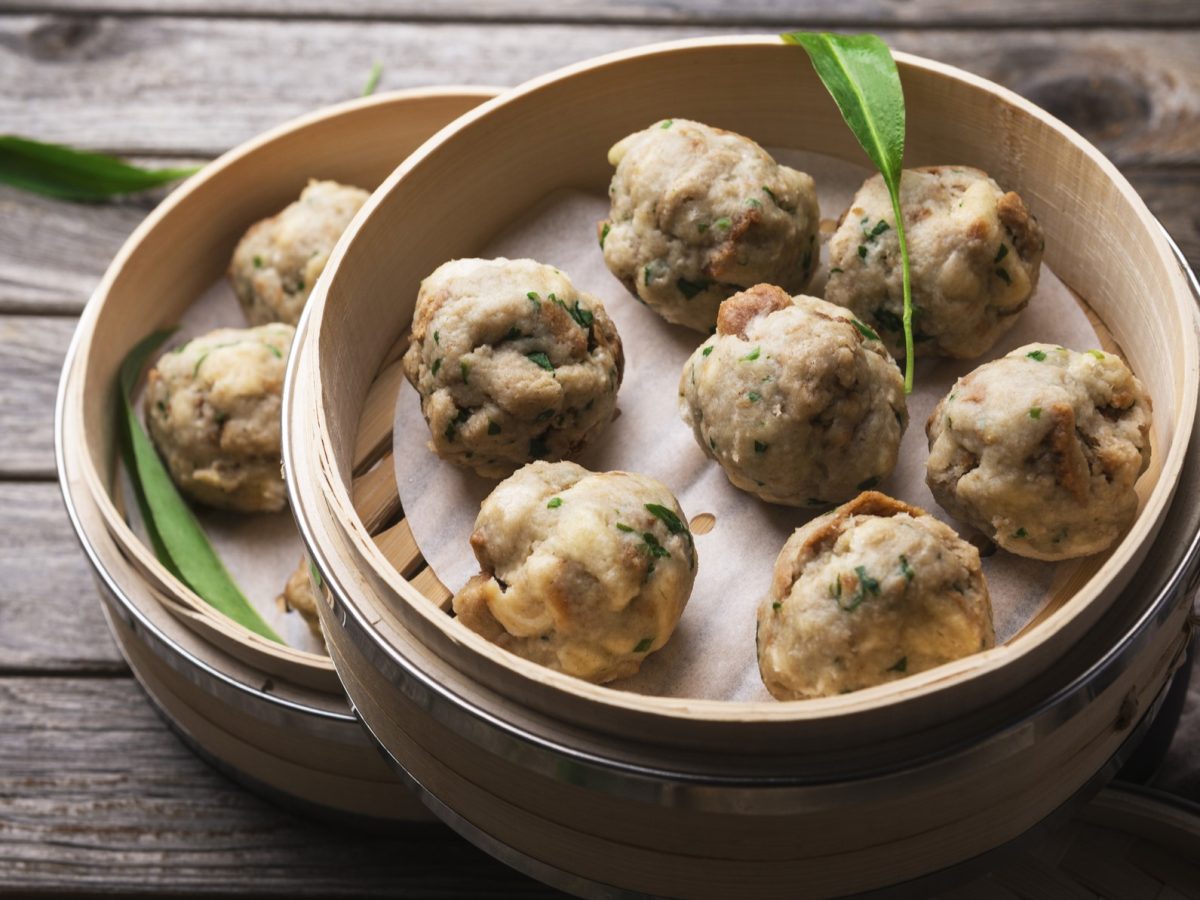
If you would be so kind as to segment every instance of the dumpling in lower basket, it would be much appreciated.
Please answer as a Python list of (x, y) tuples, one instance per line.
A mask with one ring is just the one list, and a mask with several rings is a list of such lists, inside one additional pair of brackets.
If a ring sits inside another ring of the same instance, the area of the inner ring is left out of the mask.
[(455, 595), (452, 606), (460, 621), (506, 650), (546, 666), (599, 684), (635, 674), (647, 655), (663, 647), (675, 629), (692, 590), (696, 572), (696, 556), (691, 534), (673, 493), (655, 479), (627, 472), (593, 473), (571, 462), (534, 462), (502, 481), (483, 502), (470, 543), (483, 570)]
[(209, 506), (243, 512), (279, 511), (286, 506), (286, 492), (281, 470), (281, 392), (289, 349), (295, 330), (289, 325), (277, 323), (254, 328), (214, 330), (162, 355), (148, 375), (144, 404), (149, 434), (168, 467), (172, 479), (185, 495)]
[(776, 563), (771, 589), (758, 608), (757, 649), (760, 671), (767, 690), (779, 700), (807, 699), (845, 693), (901, 678), (992, 647), (995, 641), (991, 605), (977, 550), (943, 523), (923, 511), (876, 492), (868, 492), (799, 528), (785, 544)]

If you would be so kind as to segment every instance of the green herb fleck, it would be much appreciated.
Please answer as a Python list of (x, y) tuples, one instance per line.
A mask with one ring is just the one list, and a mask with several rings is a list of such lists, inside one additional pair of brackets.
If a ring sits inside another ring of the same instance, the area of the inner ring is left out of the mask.
[(998, 277), (1000, 277), (1007, 285), (1012, 283), (1011, 277), (1007, 271), (1003, 268), (996, 268), (995, 272)]
[(435, 376), (437, 375), (440, 369), (442, 362), (442, 358), (437, 358), (433, 363), (431, 369), (431, 374)]
[(1024, 527), (1020, 527), (1013, 533), (1012, 537), (1015, 539), (1024, 539), (1028, 537), (1028, 532)]
[(869, 233), (869, 237), (873, 240), (881, 234), (889, 229), (890, 227), (886, 221), (880, 220), (874, 228)]
[(541, 306), (539, 295), (533, 291), (529, 291), (526, 295), (529, 300), (533, 303), (536, 310), (540, 312)]
[(660, 543), (655, 535), (651, 532), (644, 532), (642, 536), (645, 546), (645, 550), (651, 558), (670, 558), (670, 552)]
[(1007, 256), (1008, 248), (1006, 244), (1002, 243), (1001, 244), (994, 258), (993, 262), (998, 263)]
[(776, 601), (772, 603), (772, 608), (777, 614), (781, 610), (783, 603)]
[(268, 343), (263, 342), (262, 344), (275, 358), (282, 359), (283, 357), (283, 353), (273, 345)]
[(706, 357), (710, 355), (714, 348), (712, 345), (705, 346), (702, 351), (702, 356)]
[(756, 208), (761, 208), (762, 204), (758, 199), (754, 198), (749, 198), (746, 202), (748, 206)]
[(748, 392), (747, 397), (751, 403), (757, 403), (761, 400), (761, 396), (759, 392), (751, 390), (753, 391)]
[(618, 530), (623, 532), (630, 533), (634, 532), (634, 529), (630, 526), (623, 523), (619, 522), (614, 525)]
[(663, 121), (660, 127), (665, 130), (670, 128), (673, 123), (673, 119), (667, 119)]
[(710, 227), (708, 223), (704, 222), (699, 222), (701, 223), (697, 223), (697, 228), (698, 232), (702, 234), (706, 232)]
[(375, 61), (369, 74), (362, 92), (363, 97), (369, 96), (373, 94), (377, 88), (383, 71), (383, 64), (379, 61)]
[(256, 254), (253, 258), (252, 262), (255, 269), (259, 269), (263, 267), (263, 260), (261, 256)]
[(907, 669), (907, 657), (903, 656), (893, 665), (886, 670), (890, 672), (906, 673)]
[(464, 383), (468, 381), (470, 369), (470, 364), (465, 361), (460, 361), (460, 371), (461, 377)]
[(1098, 360), (1105, 360), (1105, 354), (1099, 350), (1093, 349), (1086, 352), (1092, 356)]
[(759, 359), (761, 347), (756, 345), (750, 352), (741, 358), (741, 361), (754, 361)]
[(901, 572), (906, 581), (911, 582), (915, 574), (905, 555), (901, 554), (899, 557), (900, 567)]
[(601, 233), (599, 239), (599, 244), (602, 249), (604, 248), (605, 241), (611, 229), (610, 223), (605, 222), (602, 227)]
[(879, 340), (878, 334), (868, 326), (855, 318), (852, 318), (852, 323), (865, 338), (872, 340)]
[(578, 299), (575, 302), (573, 307), (568, 307), (562, 300), (558, 299), (555, 295), (551, 294), (550, 297), (554, 302), (568, 313), (578, 326), (586, 330), (591, 327), (594, 320), (594, 314), (590, 311), (582, 307)]
[(756, 453), (760, 454), (765, 453), (769, 446), (769, 444), (756, 440), (754, 442), (754, 449)]
[(836, 267), (832, 267), (830, 270), (830, 275), (838, 274), (843, 273), (843, 269)]
[(646, 503), (645, 509), (665, 524), (671, 534), (689, 533), (687, 527), (679, 517), (679, 516), (670, 509), (660, 504)]
[(548, 501), (547, 506), (548, 509), (555, 509), (563, 505), (563, 501), (561, 497), (553, 497)]
[(728, 230), (732, 225), (730, 218), (726, 217), (721, 217), (714, 222), (715, 226), (723, 230)]
[(865, 259), (867, 255), (867, 247), (863, 244), (858, 245), (858, 255), (860, 259)]
[(1040, 407), (1031, 407), (1028, 413), (1031, 419), (1036, 420), (1040, 419), (1041, 414), (1042, 410)]
[(646, 637), (641, 639), (634, 648), (634, 653), (643, 653), (648, 651), (651, 647), (653, 643), (653, 637)]
[(554, 367), (549, 358), (545, 352), (538, 351), (532, 353), (526, 354), (527, 359), (545, 370), (553, 372)]
[[(855, 566), (855, 572), (858, 578), (858, 586), (855, 593), (851, 598), (848, 605), (842, 605), (839, 598), (839, 607), (844, 611), (852, 611), (862, 603), (868, 593), (878, 596), (880, 592), (879, 582), (867, 574), (864, 566)], [(840, 597), (840, 578), (838, 584), (838, 597)]]
[(1041, 350), (1035, 350), (1027, 353), (1026, 357), (1040, 362), (1046, 360), (1046, 353)]
[(440, 346), (440, 331), (435, 330), (434, 335), (435, 344)]

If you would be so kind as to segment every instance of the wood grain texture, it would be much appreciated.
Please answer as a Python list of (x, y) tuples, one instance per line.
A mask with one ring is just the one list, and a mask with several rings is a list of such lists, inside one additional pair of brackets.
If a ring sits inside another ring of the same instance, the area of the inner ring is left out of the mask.
[[(56, 672), (111, 674), (127, 671), (103, 619), (96, 585), (69, 523), (56, 483), (0, 483), (0, 568), (6, 573), (4, 589), (0, 591), (0, 676), (13, 672)], [(6, 716), (0, 714), (0, 728)]]
[(64, 356), (75, 325), (74, 319), (18, 316), (0, 317), (0, 455), (0, 475), (54, 478), (53, 439), (53, 419), (56, 390)]
[(493, 861), (440, 826), (416, 826), (395, 835), (370, 835), (299, 818), (273, 807), (209, 769), (167, 731), (131, 679), (7, 678), (0, 684), (0, 824), (0, 890), (19, 892), (138, 895), (214, 895), (250, 892), (257, 896), (546, 897), (557, 895)]
[(1195, 5), (1187, 0), (1151, 0), (1137, 5), (1109, 0), (974, 0), (970, 4), (949, 0), (910, 0), (904, 4), (882, 0), (844, 0), (836, 5), (820, 0), (749, 0), (735, 4), (720, 0), (691, 0), (668, 3), (640, 0), (617, 0), (600, 4), (590, 0), (560, 0), (552, 5), (508, 0), (349, 0), (333, 6), (325, 0), (87, 0), (50, 0), (37, 4), (3, 0), (0, 9), (100, 13), (148, 13), (178, 15), (319, 17), (324, 19), (375, 18), (389, 20), (562, 21), (663, 23), (667, 22), (756, 23), (813, 27), (817, 25), (903, 23), (927, 25), (948, 23), (1049, 25), (1119, 23), (1138, 25), (1196, 23), (1200, 17)]
[[(242, 21), (207, 18), (28, 15), (0, 17), (0, 83), (21, 87), (0, 95), (0, 117), (5, 129), (34, 137), (123, 152), (214, 155), (273, 125), (321, 105), (357, 96), (375, 60), (384, 65), (380, 90), (423, 85), (476, 83), (507, 85), (598, 54), (674, 38), (728, 32), (730, 28), (690, 25), (465, 24), (340, 21)], [(1183, 164), (1200, 160), (1200, 63), (1195, 34), (1188, 30), (1027, 30), (992, 28), (980, 32), (955, 29), (882, 31), (895, 47), (958, 65), (1012, 87), (1080, 128), (1118, 162)]]

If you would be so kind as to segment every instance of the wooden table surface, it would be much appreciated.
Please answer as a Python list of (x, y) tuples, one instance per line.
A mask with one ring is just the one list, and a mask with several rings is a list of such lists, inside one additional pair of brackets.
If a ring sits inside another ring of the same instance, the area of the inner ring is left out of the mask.
[[(1200, 269), (1200, 4), (1194, 0), (675, 0), (671, 2), (552, 0), (157, 0), (0, 0), (0, 131), (124, 154), (141, 161), (201, 162), (297, 114), (359, 94), (375, 60), (384, 65), (380, 90), (439, 84), (510, 84), (597, 53), (686, 36), (808, 27), (879, 31), (893, 46), (964, 67), (1014, 89), (1072, 124), (1112, 157)], [(532, 896), (550, 893), (493, 862), (438, 825), (415, 828), (397, 837), (366, 836), (291, 816), (241, 790), (192, 756), (155, 716), (107, 635), (89, 572), (61, 508), (52, 455), (52, 405), (62, 358), (80, 310), (123, 240), (159, 198), (153, 196), (91, 207), (59, 203), (0, 187), (0, 696), (0, 891), (78, 896), (106, 893), (205, 896), (235, 893), (428, 897)], [(1157, 785), (1200, 802), (1200, 675)]]

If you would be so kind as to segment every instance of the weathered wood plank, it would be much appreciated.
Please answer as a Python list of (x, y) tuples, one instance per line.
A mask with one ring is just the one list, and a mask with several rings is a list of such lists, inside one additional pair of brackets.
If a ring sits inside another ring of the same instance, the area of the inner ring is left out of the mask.
[[(0, 320), (0, 463), (0, 475), (46, 478), (54, 476), (53, 441), (53, 417), (58, 378), (67, 347), (75, 326), (75, 318), (4, 316)], [(0, 273), (9, 268), (6, 253), (0, 262)]]
[[(384, 63), (381, 89), (455, 83), (509, 84), (597, 54), (662, 40), (729, 31), (727, 27), (688, 25), (627, 26), (623, 25), (410, 23), (347, 21), (253, 21), (208, 18), (51, 16), (0, 17), (0, 83), (18, 87), (0, 94), (0, 119), (8, 130), (41, 138), (125, 152), (215, 154), (275, 124), (320, 105), (356, 96), (374, 60)], [(1027, 30), (990, 28), (980, 32), (956, 29), (882, 31), (894, 46), (965, 67), (1017, 90), (1078, 126), (1121, 164), (1200, 162), (1200, 65), (1196, 30)]]
[[(974, 0), (970, 4), (949, 0), (910, 0), (904, 4), (879, 0), (847, 0), (833, 5), (823, 0), (748, 0), (734, 4), (721, 0), (685, 0), (669, 3), (632, 0), (614, 0), (600, 4), (590, 0), (561, 0), (553, 4), (534, 4), (513, 0), (349, 0), (334, 5), (324, 0), (79, 0), (47, 0), (35, 6), (40, 11), (100, 13), (296, 17), (333, 19), (358, 18), (401, 20), (558, 21), (668, 23), (788, 23), (799, 26), (896, 23), (918, 25), (964, 23), (1047, 25), (1114, 23), (1135, 25), (1193, 23), (1200, 19), (1195, 4), (1185, 0), (1148, 0), (1142, 3), (1089, 0)], [(0, 9), (19, 10), (34, 8), (28, 1), (2, 0)]]
[(6, 678), (0, 684), (0, 850), (0, 889), (6, 892), (204, 895), (247, 893), (278, 896), (501, 897), (547, 897), (556, 895), (486, 857), (441, 826), (417, 826), (393, 836), (359, 834), (343, 826), (328, 826), (279, 811), (210, 770), (168, 732), (131, 679)]
[[(5, 584), (0, 593), (0, 677), (6, 672), (29, 672), (44, 671), (101, 674), (121, 673), (127, 669), (106, 627), (90, 570), (67, 519), (56, 483), (0, 483), (0, 571), (5, 572)], [(0, 728), (7, 714), (0, 716)]]

